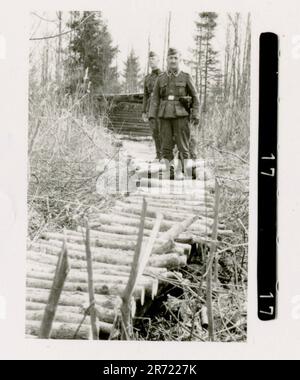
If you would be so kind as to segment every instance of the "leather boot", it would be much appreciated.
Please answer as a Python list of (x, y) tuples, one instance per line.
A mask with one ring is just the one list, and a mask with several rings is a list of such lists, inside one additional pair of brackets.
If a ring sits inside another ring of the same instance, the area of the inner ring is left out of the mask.
[(174, 180), (175, 178), (175, 169), (174, 165), (170, 165), (170, 180)]

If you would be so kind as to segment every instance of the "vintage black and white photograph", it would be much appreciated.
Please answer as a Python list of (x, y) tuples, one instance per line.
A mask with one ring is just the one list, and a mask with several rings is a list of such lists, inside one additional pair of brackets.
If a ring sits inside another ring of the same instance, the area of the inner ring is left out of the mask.
[(250, 131), (251, 13), (217, 12), (188, 6), (183, 2), (174, 2), (174, 8), (144, 6), (144, 2), (122, 1), (118, 9), (106, 2), (104, 9), (81, 11), (31, 11), (29, 15), (28, 132), (28, 184), (27, 197), (28, 223), (26, 267), (26, 339), (113, 340), (142, 341), (247, 342), (248, 243)]

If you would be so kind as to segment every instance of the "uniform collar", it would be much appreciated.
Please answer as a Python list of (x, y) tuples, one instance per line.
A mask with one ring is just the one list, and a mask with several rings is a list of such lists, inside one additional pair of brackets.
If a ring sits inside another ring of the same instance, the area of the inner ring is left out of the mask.
[(177, 77), (179, 75), (181, 71), (180, 70), (176, 71), (173, 71), (167, 70), (167, 75), (170, 76), (168, 77), (173, 76)]
[(152, 70), (152, 72), (150, 73), (155, 74), (160, 74), (160, 69), (159, 68)]

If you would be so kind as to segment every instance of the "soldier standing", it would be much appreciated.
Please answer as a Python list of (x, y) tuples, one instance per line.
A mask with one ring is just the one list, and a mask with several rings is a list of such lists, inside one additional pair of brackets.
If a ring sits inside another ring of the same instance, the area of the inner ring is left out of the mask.
[[(142, 117), (144, 122), (148, 122), (148, 115), (150, 106), (150, 102), (152, 97), (154, 85), (158, 76), (161, 74), (161, 70), (158, 67), (159, 59), (155, 52), (151, 51), (149, 54), (149, 64), (151, 69), (151, 73), (146, 76), (144, 82), (143, 112)], [(149, 121), (153, 139), (155, 144), (156, 154), (156, 159), (161, 160), (162, 156), (161, 146), (160, 127), (160, 120), (157, 118), (151, 118)]]
[[(154, 120), (158, 117), (160, 120), (160, 128), (162, 143), (162, 157), (170, 163), (170, 178), (174, 180), (174, 152), (173, 154), (174, 143), (176, 143), (180, 156), (183, 161), (183, 173), (185, 169), (185, 164), (190, 157), (190, 140), (191, 136), (189, 120), (194, 124), (199, 124), (199, 100), (196, 88), (190, 75), (180, 70), (180, 54), (176, 49), (170, 48), (168, 52), (167, 63), (168, 64), (167, 71), (159, 75), (156, 82), (153, 90), (153, 94), (149, 112), (149, 119)], [(185, 105), (185, 101), (187, 96), (191, 97), (192, 105), (192, 114), (189, 116), (189, 111)]]

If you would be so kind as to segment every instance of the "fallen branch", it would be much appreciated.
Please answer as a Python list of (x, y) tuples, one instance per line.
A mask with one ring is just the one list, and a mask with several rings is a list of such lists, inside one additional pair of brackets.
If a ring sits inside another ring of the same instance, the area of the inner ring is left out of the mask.
[(143, 238), (144, 227), (147, 209), (147, 204), (144, 199), (143, 204), (139, 232), (137, 242), (133, 259), (132, 267), (129, 279), (122, 298), (123, 302), (121, 308), (121, 340), (129, 340), (132, 335), (132, 325), (131, 321), (132, 317), (131, 315), (130, 304), (136, 281), (138, 274), (138, 265), (140, 260)]
[[(207, 277), (207, 289), (206, 296), (208, 313), (209, 327), (209, 335), (210, 341), (214, 341), (214, 318), (212, 300), (212, 291), (213, 261), (215, 257), (216, 248), (216, 244), (212, 243), (210, 248), (210, 252), (209, 265)], [(218, 223), (219, 210), (220, 196), (220, 189), (218, 181), (216, 179), (215, 192), (215, 208), (214, 215), (215, 213), (214, 221), (212, 237), (212, 241), (217, 241)], [(217, 263), (216, 266), (216, 272), (215, 274), (217, 278)]]
[(97, 328), (97, 316), (95, 306), (94, 285), (93, 278), (92, 257), (90, 243), (90, 229), (88, 221), (86, 223), (86, 237), (85, 241), (86, 251), (87, 269), (88, 275), (88, 285), (89, 297), (90, 307), (89, 305), (90, 312), (90, 316), (92, 332), (93, 340), (98, 340), (99, 338), (99, 333), (100, 333)]
[(67, 250), (65, 240), (59, 257), (56, 271), (54, 276), (53, 283), (43, 317), (39, 332), (38, 339), (49, 339), (51, 334), (52, 326), (59, 301), (66, 278), (69, 271), (69, 267), (67, 254)]

